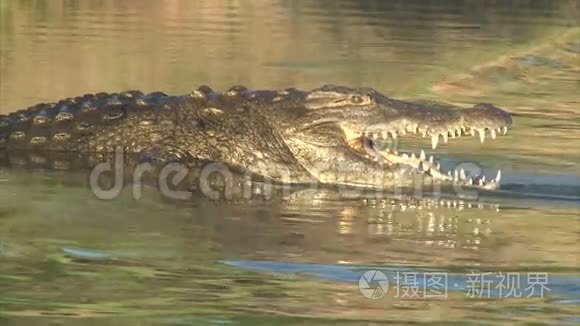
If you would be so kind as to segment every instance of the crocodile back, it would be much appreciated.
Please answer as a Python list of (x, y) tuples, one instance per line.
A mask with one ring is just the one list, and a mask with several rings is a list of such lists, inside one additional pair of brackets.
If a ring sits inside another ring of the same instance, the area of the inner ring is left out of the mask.
[(138, 91), (130, 91), (121, 93), (105, 93), (91, 94), (63, 100), (56, 103), (42, 103), (23, 110), (0, 116), (0, 149), (21, 150), (57, 151), (108, 152), (114, 151), (116, 147), (122, 147), (126, 150), (137, 152), (143, 147), (161, 139), (168, 130), (158, 122), (173, 118), (175, 109), (171, 105), (176, 99), (159, 92), (146, 95)]

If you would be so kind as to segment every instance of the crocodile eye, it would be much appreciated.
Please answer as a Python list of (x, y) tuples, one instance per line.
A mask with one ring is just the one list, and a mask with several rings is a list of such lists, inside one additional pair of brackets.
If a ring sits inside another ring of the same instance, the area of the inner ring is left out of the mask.
[(353, 95), (352, 97), (351, 95), (351, 102), (355, 104), (360, 104), (364, 102), (364, 100), (362, 96), (357, 95)]

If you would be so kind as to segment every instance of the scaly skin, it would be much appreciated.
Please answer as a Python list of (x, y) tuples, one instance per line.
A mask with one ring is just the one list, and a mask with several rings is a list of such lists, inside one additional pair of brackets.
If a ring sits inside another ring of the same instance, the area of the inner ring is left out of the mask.
[[(143, 94), (137, 91), (114, 94), (87, 95), (50, 104), (41, 104), (0, 117), (0, 151), (15, 152), (109, 153), (121, 149), (126, 153), (138, 155), (140, 161), (161, 163), (174, 162), (186, 163), (201, 160), (217, 162), (280, 182), (305, 183), (316, 181), (324, 183), (379, 187), (411, 184), (419, 175), (423, 183), (453, 183), (467, 185), (473, 183), (466, 178), (454, 178), (441, 173), (436, 164), (423, 157), (416, 158), (400, 156), (396, 153), (377, 149), (381, 139), (401, 137), (409, 131), (431, 137), (434, 148), (440, 138), (455, 137), (488, 130), (494, 139), (497, 133), (505, 133), (512, 120), (508, 113), (490, 104), (480, 104), (468, 109), (449, 106), (414, 103), (389, 98), (371, 89), (327, 85), (311, 91), (291, 89), (280, 91), (250, 91), (238, 85), (223, 93), (216, 93), (205, 85), (184, 96), (168, 96), (162, 93)], [(499, 180), (486, 183), (476, 178), (475, 184), (488, 189), (496, 189)]]

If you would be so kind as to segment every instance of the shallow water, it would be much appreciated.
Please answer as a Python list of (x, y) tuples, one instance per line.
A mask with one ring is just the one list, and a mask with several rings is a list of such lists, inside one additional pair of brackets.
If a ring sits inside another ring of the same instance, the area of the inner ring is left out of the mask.
[[(446, 0), (430, 6), (418, 1), (263, 1), (251, 3), (200, 1), (0, 1), (0, 113), (83, 93), (132, 89), (182, 94), (204, 83), (221, 90), (237, 83), (253, 88), (316, 87), (324, 83), (370, 86), (390, 96), (465, 104), (491, 102), (514, 113), (514, 126), (506, 136), (481, 144), (475, 138), (441, 145), (436, 152), (448, 168), (460, 162), (477, 162), (489, 176), (502, 169), (502, 189), (471, 202), (450, 198), (438, 200), (366, 196), (345, 200), (296, 191), (291, 198), (228, 203), (196, 198), (187, 202), (169, 201), (150, 188), (136, 201), (128, 188), (115, 200), (101, 201), (87, 187), (82, 173), (0, 168), (0, 324), (76, 324), (81, 321), (114, 324), (301, 324), (445, 321), (499, 323), (540, 321), (574, 325), (579, 315), (579, 239), (580, 177), (577, 148), (580, 144), (580, 29), (577, 25), (578, 5), (575, 1), (526, 1), (507, 4)], [(366, 270), (381, 270), (391, 282), (385, 296), (372, 300), (362, 296), (358, 281)], [(521, 276), (521, 298), (497, 292), (498, 273)], [(486, 272), (497, 282), (480, 297), (470, 297), (470, 277)], [(430, 274), (446, 275), (447, 294), (437, 297), (425, 297), (434, 288), (422, 288)], [(528, 295), (528, 277), (539, 274), (548, 276), (545, 295)], [(417, 278), (417, 283), (394, 284), (402, 273)], [(403, 293), (413, 284), (419, 288), (417, 299)], [(413, 142), (407, 146), (425, 148), (428, 154), (433, 152), (428, 144)]]

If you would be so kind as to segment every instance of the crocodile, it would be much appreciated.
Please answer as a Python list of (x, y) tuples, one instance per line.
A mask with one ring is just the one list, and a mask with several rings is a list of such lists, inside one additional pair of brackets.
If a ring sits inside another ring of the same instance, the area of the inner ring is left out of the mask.
[(487, 134), (493, 139), (506, 133), (512, 122), (510, 114), (492, 104), (482, 103), (469, 108), (437, 103), (415, 102), (387, 97), (374, 89), (327, 85), (307, 91), (290, 88), (282, 90), (250, 90), (242, 86), (235, 86), (223, 92), (217, 92), (204, 85), (187, 94), (172, 96), (159, 92), (145, 94), (139, 91), (88, 94), (51, 103), (44, 103), (0, 116), (0, 153), (57, 153), (62, 156), (83, 153), (113, 153), (121, 151), (135, 156), (138, 161), (158, 164), (181, 163), (186, 165), (199, 160), (214, 162), (276, 182), (291, 184), (306, 184), (313, 183), (378, 188), (397, 186), (455, 185), (493, 190), (499, 187), (500, 176), (486, 180), (484, 175), (468, 175), (463, 170), (444, 173), (433, 156), (427, 157), (424, 152), (409, 155), (387, 145), (413, 134), (430, 139), (432, 148), (436, 149), (439, 143), (463, 136), (478, 135), (482, 144)]

